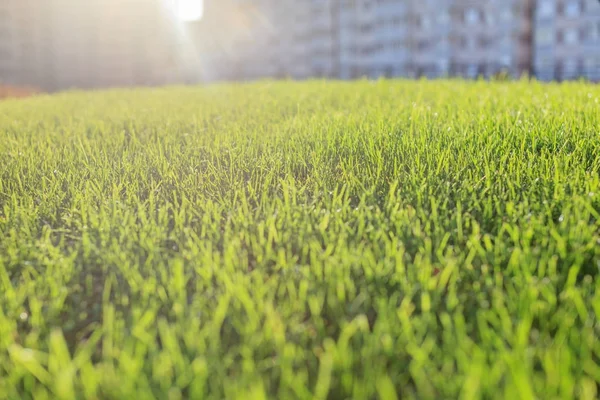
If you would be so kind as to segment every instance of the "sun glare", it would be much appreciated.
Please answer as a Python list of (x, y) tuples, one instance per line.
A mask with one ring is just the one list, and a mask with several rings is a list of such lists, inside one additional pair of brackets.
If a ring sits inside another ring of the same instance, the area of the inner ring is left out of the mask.
[(178, 18), (183, 21), (193, 21), (201, 19), (203, 15), (203, 0), (177, 0), (175, 5)]

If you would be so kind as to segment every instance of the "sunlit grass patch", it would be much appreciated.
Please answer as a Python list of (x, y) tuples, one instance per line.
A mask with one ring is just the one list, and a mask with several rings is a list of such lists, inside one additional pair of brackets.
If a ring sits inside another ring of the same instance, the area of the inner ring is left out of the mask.
[(600, 280), (600, 88), (582, 83), (565, 84), (399, 81), (332, 83), (264, 83), (59, 94), (0, 104), (0, 398), (333, 398), (596, 398), (600, 382)]

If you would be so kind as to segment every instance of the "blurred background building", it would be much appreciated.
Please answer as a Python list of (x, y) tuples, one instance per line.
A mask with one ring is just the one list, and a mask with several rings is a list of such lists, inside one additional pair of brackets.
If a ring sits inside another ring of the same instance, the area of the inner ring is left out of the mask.
[(48, 90), (175, 83), (181, 79), (183, 67), (179, 58), (184, 54), (178, 42), (180, 37), (170, 15), (170, 10), (162, 0), (0, 0), (0, 83), (25, 86), (33, 86)]
[(600, 2), (594, 1), (568, 0), (538, 0), (533, 21), (534, 30), (533, 55), (534, 70), (541, 79), (571, 79), (581, 76), (596, 81), (600, 80)]
[(0, 0), (0, 82), (16, 85), (29, 85), (48, 90), (139, 85), (150, 85), (289, 77), (299, 79), (318, 77), (349, 79), (360, 77), (428, 77), (459, 76), (472, 78), (505, 72), (513, 76), (528, 74), (543, 80), (583, 78), (600, 81), (600, 3), (595, 0), (204, 0), (202, 19), (190, 23), (176, 13), (183, 2), (203, 2), (196, 0)]

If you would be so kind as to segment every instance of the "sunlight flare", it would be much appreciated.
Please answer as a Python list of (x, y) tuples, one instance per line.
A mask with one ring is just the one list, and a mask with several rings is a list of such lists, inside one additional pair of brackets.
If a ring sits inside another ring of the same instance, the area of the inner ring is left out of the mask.
[(183, 21), (195, 21), (201, 19), (203, 15), (203, 0), (176, 0), (175, 4), (175, 8), (176, 14), (179, 19)]

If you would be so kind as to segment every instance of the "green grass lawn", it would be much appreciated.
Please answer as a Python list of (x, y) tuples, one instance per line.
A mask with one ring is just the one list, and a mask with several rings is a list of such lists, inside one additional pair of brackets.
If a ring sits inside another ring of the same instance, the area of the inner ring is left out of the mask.
[(0, 399), (210, 399), (396, 399), (506, 398), (511, 399), (593, 399), (600, 394), (600, 87), (583, 83), (567, 84), (399, 81), (329, 83), (317, 81), (70, 93), (0, 102)]

